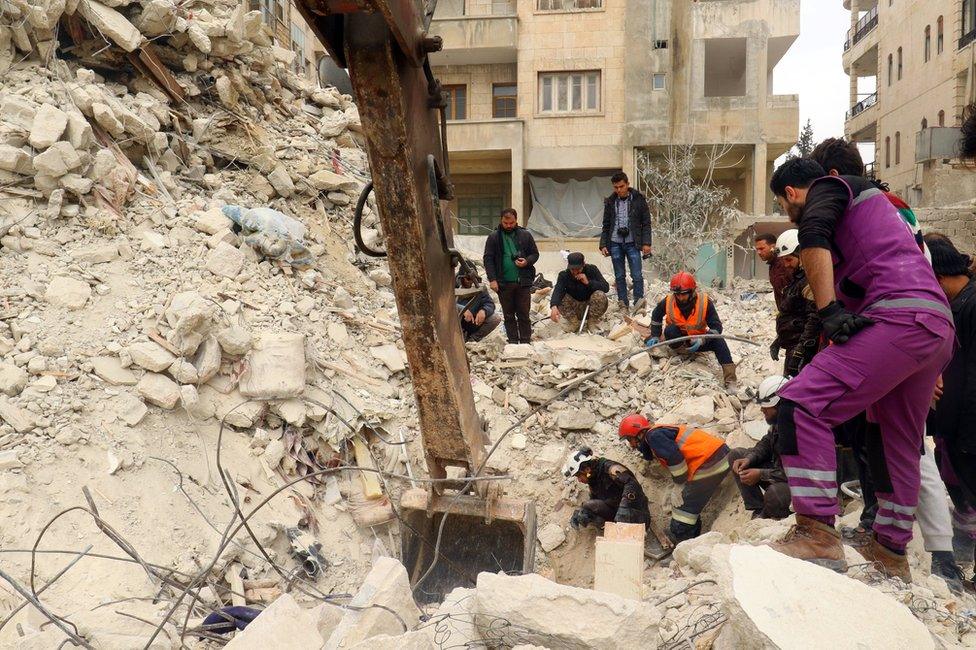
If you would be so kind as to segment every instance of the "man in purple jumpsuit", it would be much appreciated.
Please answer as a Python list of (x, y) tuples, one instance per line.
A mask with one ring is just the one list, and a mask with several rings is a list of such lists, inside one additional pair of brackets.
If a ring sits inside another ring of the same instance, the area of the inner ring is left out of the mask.
[(823, 325), (823, 332), (832, 343), (778, 393), (781, 398), (778, 420), (780, 451), (798, 523), (775, 550), (839, 570), (846, 569), (843, 548), (834, 524), (838, 510), (835, 443), (832, 428), (865, 411), (880, 428), (883, 450), (872, 464), (879, 469), (876, 489), (879, 505), (872, 541), (860, 551), (870, 561), (879, 562), (889, 574), (911, 580), (905, 549), (910, 540), (920, 485), (919, 459), (925, 420), (937, 378), (952, 355), (954, 336), (951, 311), (931, 269), (910, 230), (885, 195), (865, 178), (854, 176), (831, 177), (813, 160), (795, 159), (784, 163), (773, 176), (770, 187), (784, 210), (798, 226), (802, 261)]

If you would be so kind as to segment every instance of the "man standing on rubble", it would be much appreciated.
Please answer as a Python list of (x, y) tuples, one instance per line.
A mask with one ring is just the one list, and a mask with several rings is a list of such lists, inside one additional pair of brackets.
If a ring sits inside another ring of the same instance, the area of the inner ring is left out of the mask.
[(539, 252), (533, 237), (528, 230), (518, 225), (518, 217), (515, 209), (507, 208), (501, 211), (499, 227), (486, 238), (483, 261), (490, 288), (498, 294), (502, 309), (508, 343), (531, 343), (531, 322), (530, 317), (532, 284), (535, 278), (535, 264), (539, 257)]
[(646, 527), (650, 522), (648, 500), (636, 476), (626, 467), (621, 464), (602, 457), (595, 457), (591, 449), (586, 446), (579, 450), (571, 453), (563, 467), (564, 477), (574, 477), (580, 482), (589, 486), (590, 497), (573, 515), (570, 523), (575, 528), (591, 526), (602, 529), (606, 522), (625, 523), (643, 523)]
[[(721, 334), (723, 327), (714, 304), (705, 292), (698, 290), (694, 276), (686, 272), (680, 272), (672, 277), (670, 284), (670, 294), (660, 301), (652, 312), (650, 338), (644, 341), (647, 346), (655, 345), (661, 340), (669, 340), (698, 334)], [(732, 389), (737, 381), (736, 370), (728, 345), (724, 339), (698, 339), (672, 344), (672, 348), (686, 353), (713, 352), (723, 371), (723, 382), (726, 387)]]
[(786, 267), (778, 256), (776, 247), (777, 237), (770, 233), (763, 233), (756, 236), (754, 240), (755, 251), (761, 260), (767, 264), (769, 280), (772, 287), (776, 306), (780, 308), (784, 288), (788, 285), (792, 276), (792, 271)]
[(482, 340), (498, 327), (501, 322), (501, 317), (495, 313), (496, 307), (494, 302), (484, 286), (476, 286), (474, 276), (460, 271), (456, 278), (456, 305), (465, 342)]
[(579, 329), (585, 316), (587, 323), (595, 323), (604, 315), (608, 308), (607, 294), (609, 285), (598, 268), (594, 265), (585, 263), (584, 254), (575, 251), (567, 256), (567, 269), (559, 273), (550, 300), (551, 309), (550, 316), (554, 323), (564, 316), (567, 329), (574, 331)]
[(883, 450), (884, 475), (874, 476), (879, 505), (871, 543), (859, 550), (866, 559), (881, 563), (889, 574), (911, 581), (905, 549), (910, 540), (919, 491), (919, 455), (925, 418), (937, 378), (951, 356), (954, 338), (951, 311), (930, 267), (910, 231), (883, 192), (861, 176), (828, 176), (818, 162), (798, 158), (782, 164), (769, 183), (783, 209), (798, 226), (802, 261), (822, 320), (823, 334), (834, 344), (817, 354), (795, 379), (781, 389), (777, 423), (781, 458), (790, 484), (797, 525), (775, 549), (788, 555), (840, 570), (846, 567), (842, 545), (834, 524), (838, 511), (835, 444), (832, 428), (867, 410), (870, 421), (877, 423)]
[(798, 230), (790, 229), (781, 234), (777, 241), (776, 249), (777, 257), (791, 274), (790, 282), (784, 287), (776, 317), (776, 338), (770, 348), (770, 353), (773, 360), (779, 360), (780, 350), (784, 352), (784, 375), (788, 377), (796, 376), (802, 366), (808, 363), (819, 349), (820, 324), (812, 292), (808, 285), (805, 274), (800, 264)]
[(619, 426), (618, 434), (631, 448), (640, 452), (646, 461), (657, 460), (669, 471), (676, 489), (673, 495), (671, 520), (666, 534), (672, 542), (676, 543), (696, 537), (701, 533), (700, 515), (710, 499), (730, 471), (729, 456), (730, 450), (722, 440), (690, 425), (651, 424), (643, 415), (634, 414), (624, 417)]
[(652, 254), (652, 238), (649, 208), (644, 196), (630, 186), (627, 174), (618, 171), (611, 178), (614, 191), (605, 201), (601, 236), (599, 245), (602, 255), (611, 257), (615, 276), (615, 283), (620, 309), (628, 310), (630, 305), (626, 277), (626, 266), (629, 265), (633, 287), (633, 296), (635, 305), (644, 298), (644, 283), (641, 257)]
[(788, 378), (780, 376), (771, 376), (761, 382), (758, 389), (757, 402), (769, 427), (767, 434), (751, 449), (739, 448), (732, 449), (729, 456), (733, 476), (747, 509), (752, 513), (752, 518), (782, 519), (789, 516), (791, 496), (789, 486), (777, 450), (778, 435), (776, 426), (777, 408), (780, 400), (776, 392), (787, 383)]

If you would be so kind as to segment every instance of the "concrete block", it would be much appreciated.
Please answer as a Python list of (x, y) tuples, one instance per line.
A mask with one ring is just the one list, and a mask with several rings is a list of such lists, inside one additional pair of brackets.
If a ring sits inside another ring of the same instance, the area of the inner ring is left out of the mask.
[(290, 594), (283, 594), (272, 603), (243, 631), (237, 634), (225, 647), (229, 650), (250, 650), (256, 648), (280, 650), (303, 650), (322, 647), (323, 639), (319, 629), (320, 607), (306, 610), (300, 607)]
[(625, 598), (640, 600), (643, 592), (644, 544), (645, 530), (643, 524), (624, 524), (606, 523), (603, 537), (597, 538), (595, 548), (594, 590), (619, 596)]
[[(366, 577), (359, 591), (349, 604), (353, 609), (349, 609), (324, 646), (325, 650), (334, 650), (351, 647), (367, 639), (383, 635), (400, 636), (414, 627), (418, 621), (421, 613), (413, 598), (406, 570), (396, 559), (380, 556)], [(385, 609), (371, 605), (382, 605)]]

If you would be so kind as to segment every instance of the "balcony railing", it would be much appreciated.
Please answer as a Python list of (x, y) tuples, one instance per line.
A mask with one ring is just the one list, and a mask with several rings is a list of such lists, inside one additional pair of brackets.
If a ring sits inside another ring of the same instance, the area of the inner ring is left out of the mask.
[(962, 49), (971, 43), (976, 39), (976, 28), (967, 33), (962, 36), (959, 41), (958, 49)]
[(873, 106), (877, 103), (878, 99), (877, 93), (873, 93), (853, 106), (846, 114), (846, 119), (849, 120)]
[(845, 52), (861, 40), (878, 25), (878, 7), (875, 6), (857, 21), (857, 23), (848, 32), (844, 47)]

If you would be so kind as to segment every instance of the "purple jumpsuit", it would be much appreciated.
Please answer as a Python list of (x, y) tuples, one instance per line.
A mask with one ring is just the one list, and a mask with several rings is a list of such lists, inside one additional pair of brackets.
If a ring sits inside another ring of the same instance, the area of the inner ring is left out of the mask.
[[(781, 408), (780, 449), (795, 512), (831, 523), (838, 512), (835, 441), (832, 428), (865, 411), (879, 425), (887, 476), (881, 476), (876, 490), (879, 506), (873, 529), (886, 546), (901, 551), (910, 542), (920, 483), (919, 459), (926, 416), (937, 379), (951, 357), (954, 341), (954, 328), (950, 308), (931, 268), (904, 221), (882, 192), (872, 186), (856, 195), (851, 182), (837, 176), (816, 180), (811, 189), (822, 183), (843, 183), (850, 198), (846, 210), (837, 220), (830, 241), (837, 298), (849, 311), (868, 316), (875, 321), (842, 344), (827, 347), (778, 393), (784, 402)], [(803, 219), (799, 223), (802, 240)]]

